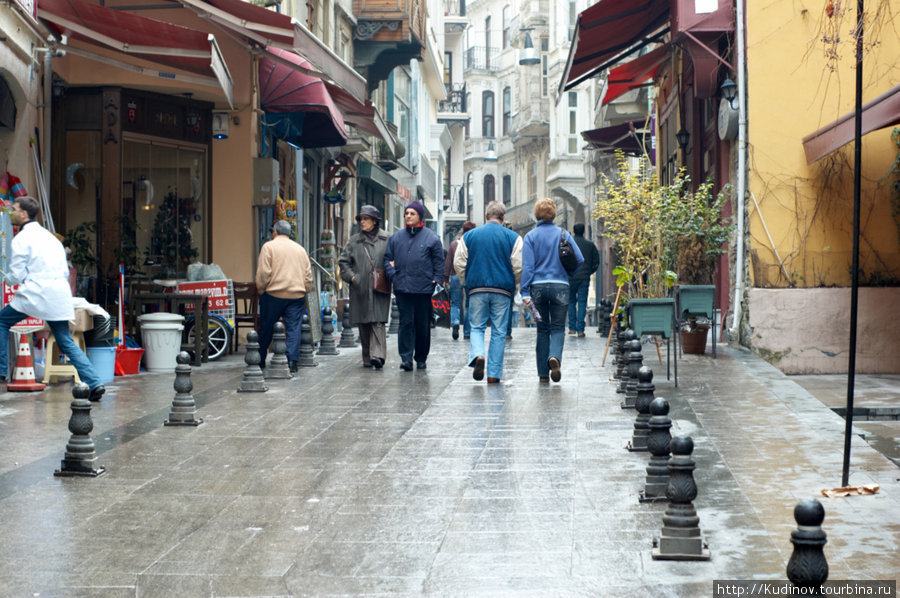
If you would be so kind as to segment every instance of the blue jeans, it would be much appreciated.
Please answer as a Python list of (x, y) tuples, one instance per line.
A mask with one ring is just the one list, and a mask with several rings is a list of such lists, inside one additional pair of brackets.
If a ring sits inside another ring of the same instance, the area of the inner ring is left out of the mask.
[[(260, 365), (265, 368), (268, 348), (272, 340), (275, 323), (280, 319), (284, 320), (286, 339), (286, 355), (289, 362), (299, 361), (302, 317), (306, 306), (306, 298), (290, 299), (277, 298), (265, 292), (259, 299), (260, 315), (260, 321), (258, 334), (259, 338)], [(321, 316), (318, 314), (310, 314), (310, 318)]]
[(567, 284), (559, 283), (537, 283), (531, 285), (530, 296), (542, 319), (537, 325), (536, 355), (537, 369), (540, 377), (549, 377), (548, 361), (550, 357), (555, 357), (561, 361), (565, 338), (565, 321), (567, 314), (569, 290)]
[(485, 356), (485, 331), (489, 321), (491, 326), (491, 333), (489, 349), (487, 355), (487, 377), (501, 379), (503, 372), (503, 361), (505, 349), (505, 340), (511, 304), (510, 297), (499, 293), (482, 292), (473, 294), (469, 298), (469, 309), (471, 328), (469, 362), (471, 367), (476, 357)]
[(463, 290), (458, 276), (454, 274), (450, 276), (449, 295), (450, 293), (450, 321), (451, 325), (460, 325), (460, 315), (462, 307), (463, 294)]
[[(64, 353), (75, 368), (82, 382), (86, 384), (92, 389), (101, 386), (102, 382), (95, 369), (85, 354), (73, 340), (69, 331), (69, 321), (47, 321), (56, 341), (57, 346)], [(9, 329), (20, 321), (26, 318), (27, 314), (21, 313), (8, 305), (0, 311), (0, 375), (8, 376), (8, 342)], [(47, 356), (48, 364), (51, 359)]]
[(585, 329), (585, 323), (587, 300), (590, 283), (590, 279), (570, 279), (569, 286), (568, 327), (568, 328), (579, 333), (584, 333)]

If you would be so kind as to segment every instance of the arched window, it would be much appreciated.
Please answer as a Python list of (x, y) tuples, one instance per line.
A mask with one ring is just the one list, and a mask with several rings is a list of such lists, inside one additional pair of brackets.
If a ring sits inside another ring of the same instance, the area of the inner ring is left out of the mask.
[(494, 136), (494, 95), (492, 91), (484, 91), (482, 99), (482, 137), (493, 138)]
[(483, 195), (484, 205), (487, 206), (490, 202), (495, 200), (495, 181), (494, 176), (489, 174), (490, 175), (485, 175), (483, 186), (484, 184)]
[(502, 97), (503, 107), (502, 133), (504, 136), (508, 135), (511, 127), (511, 91), (510, 87), (504, 87)]
[(531, 164), (528, 181), (529, 195), (529, 199), (533, 200), (537, 199), (537, 161), (532, 161)]

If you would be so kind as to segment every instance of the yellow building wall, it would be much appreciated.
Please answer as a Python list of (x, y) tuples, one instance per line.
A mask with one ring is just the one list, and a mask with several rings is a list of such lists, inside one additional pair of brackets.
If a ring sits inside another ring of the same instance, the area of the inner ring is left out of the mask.
[[(825, 0), (795, 0), (788, 2), (747, 2), (749, 191), (750, 276), (755, 287), (789, 287), (849, 286), (851, 282), (853, 199), (853, 142), (815, 162), (807, 165), (801, 138), (854, 109), (855, 67), (852, 28), (855, 24), (855, 2), (842, 2), (832, 17), (825, 15)], [(863, 139), (860, 257), (860, 279), (862, 284), (880, 279), (900, 280), (900, 210), (892, 214), (891, 187), (897, 177), (886, 176), (900, 149), (891, 139), (892, 127), (867, 134)], [(863, 99), (865, 103), (900, 83), (900, 27), (897, 22), (900, 6), (896, 0), (868, 0), (865, 5), (875, 24), (866, 29), (867, 44), (864, 56)], [(825, 44), (824, 37), (839, 38), (838, 44)], [(837, 51), (837, 60), (828, 60), (826, 52)]]

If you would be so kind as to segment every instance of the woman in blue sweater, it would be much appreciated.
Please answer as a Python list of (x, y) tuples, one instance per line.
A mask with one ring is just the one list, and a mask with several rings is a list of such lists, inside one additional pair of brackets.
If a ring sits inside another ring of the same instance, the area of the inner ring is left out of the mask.
[(521, 294), (526, 305), (534, 304), (542, 319), (537, 324), (536, 360), (540, 382), (558, 381), (562, 378), (560, 369), (564, 344), (569, 295), (568, 275), (559, 259), (559, 244), (564, 233), (577, 256), (579, 267), (585, 260), (570, 234), (552, 223), (557, 214), (554, 200), (544, 198), (536, 202), (534, 213), (538, 225), (524, 237), (521, 285)]

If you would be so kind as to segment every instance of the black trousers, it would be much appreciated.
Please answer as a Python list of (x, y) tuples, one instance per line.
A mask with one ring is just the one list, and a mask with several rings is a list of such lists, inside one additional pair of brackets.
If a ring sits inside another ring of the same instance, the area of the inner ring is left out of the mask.
[(395, 292), (399, 314), (398, 344), (399, 354), (402, 362), (411, 362), (422, 363), (426, 362), (430, 350), (432, 313), (431, 294), (412, 294)]

